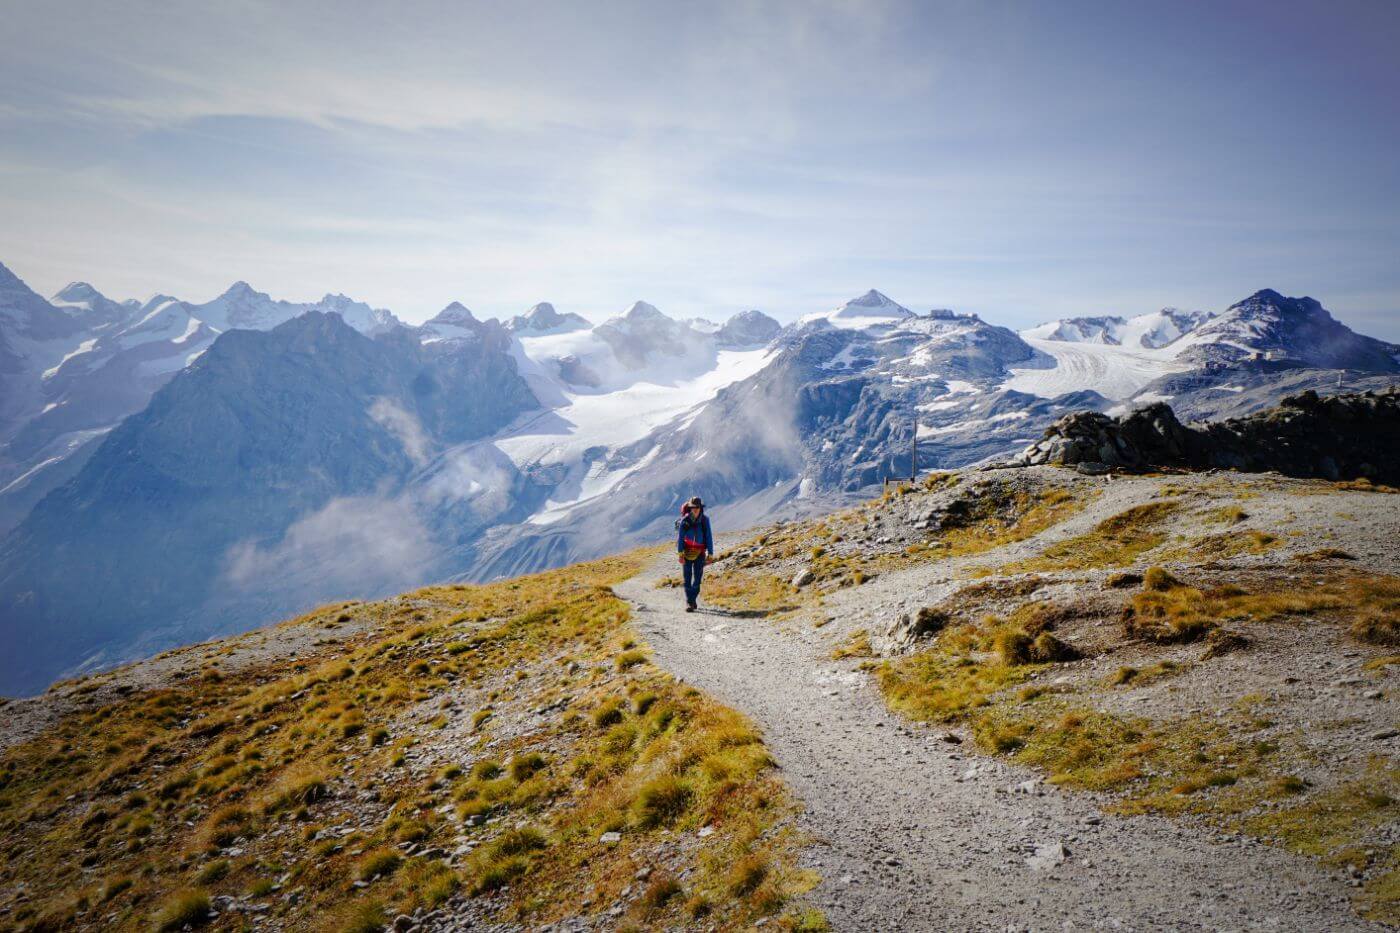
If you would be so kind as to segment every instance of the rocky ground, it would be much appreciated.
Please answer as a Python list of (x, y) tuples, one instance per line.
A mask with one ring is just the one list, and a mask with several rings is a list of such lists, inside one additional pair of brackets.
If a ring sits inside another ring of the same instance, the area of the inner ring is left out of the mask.
[[(1275, 622), (1234, 621), (1249, 647), (1204, 660), (1201, 641), (1159, 645), (1120, 637), (1121, 581), (1108, 578), (1157, 564), (1179, 575), (1313, 587), (1356, 569), (1392, 574), (1400, 569), (1400, 496), (1335, 488), (1331, 484), (1225, 473), (1090, 479), (1061, 468), (976, 473), (848, 515), (724, 542), (734, 556), (713, 566), (709, 584), (727, 605), (684, 615), (679, 594), (664, 584), (675, 572), (670, 559), (617, 588), (637, 609), (638, 626), (663, 665), (756, 719), (805, 809), (804, 824), (822, 841), (807, 856), (824, 880), (811, 896), (838, 929), (1370, 929), (1354, 901), (1366, 872), (1377, 873), (1400, 839), (1393, 813), (1364, 841), (1372, 868), (1326, 866), (1215, 819), (1208, 804), (1178, 815), (1123, 815), (1113, 793), (1063, 789), (1045, 781), (1045, 772), (977, 749), (969, 728), (908, 720), (888, 708), (867, 650), (833, 661), (833, 650), (871, 639), (895, 649), (928, 645), (907, 631), (922, 607), (1001, 613), (1036, 599), (1049, 606), (1082, 601), (1054, 630), (1088, 657), (1038, 668), (1034, 680), (1112, 713), (1165, 721), (1227, 718), (1241, 701), (1267, 708), (1269, 723), (1251, 736), (1257, 741), (1296, 737), (1302, 747), (1287, 765), (1312, 787), (1327, 787), (1378, 760), (1393, 763), (1397, 750), (1396, 670), (1384, 648), (1357, 641), (1338, 626), (1295, 617)], [(990, 487), (1010, 486), (1025, 499), (1059, 487), (1088, 504), (1024, 540), (961, 539), (936, 559), (906, 553), (944, 528), (959, 532), (960, 500), (1005, 495)], [(1181, 503), (1158, 533), (1160, 540), (1122, 567), (1072, 559), (1101, 520), (1137, 505), (1165, 500)], [(783, 584), (781, 596), (754, 610), (734, 597), (747, 586)], [(1104, 687), (1119, 669), (1146, 670), (1167, 660), (1172, 675)], [(1034, 591), (1008, 597), (988, 583), (1033, 579)], [(832, 567), (860, 557), (864, 583)], [(1062, 542), (1077, 542), (1055, 563), (1042, 557)], [(1223, 530), (1212, 521), (1236, 506)]]

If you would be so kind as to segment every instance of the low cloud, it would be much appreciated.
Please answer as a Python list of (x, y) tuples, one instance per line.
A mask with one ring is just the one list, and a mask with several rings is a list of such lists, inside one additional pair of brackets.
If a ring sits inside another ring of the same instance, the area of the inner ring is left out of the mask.
[(431, 442), (418, 419), (412, 414), (387, 397), (377, 397), (367, 412), (373, 420), (394, 435), (415, 465), (421, 466), (428, 461)]
[(434, 467), (434, 471), (417, 493), (418, 498), (427, 508), (436, 508), (456, 502), (470, 502), (474, 511), (484, 516), (509, 508), (512, 502), (518, 472), (510, 458), (491, 443), (468, 445), (445, 454)]
[(277, 543), (261, 545), (251, 541), (242, 542), (229, 550), (225, 578), (236, 587), (359, 593), (423, 580), (434, 554), (429, 533), (413, 509), (400, 501), (373, 497), (346, 497), (332, 500), (326, 506), (295, 521)]

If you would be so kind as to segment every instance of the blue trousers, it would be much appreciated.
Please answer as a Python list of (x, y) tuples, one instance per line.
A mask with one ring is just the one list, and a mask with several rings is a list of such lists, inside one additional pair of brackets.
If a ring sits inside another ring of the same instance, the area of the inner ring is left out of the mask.
[(693, 605), (697, 602), (701, 584), (706, 558), (703, 554), (694, 561), (683, 561), (683, 577), (685, 597), (688, 605)]

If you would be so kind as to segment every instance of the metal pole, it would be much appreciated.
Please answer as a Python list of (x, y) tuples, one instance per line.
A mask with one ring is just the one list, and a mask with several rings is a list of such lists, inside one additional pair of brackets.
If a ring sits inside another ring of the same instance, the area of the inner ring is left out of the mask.
[(916, 481), (917, 475), (917, 406), (913, 405), (911, 412), (912, 431), (911, 440), (911, 462), (910, 481), (912, 485)]

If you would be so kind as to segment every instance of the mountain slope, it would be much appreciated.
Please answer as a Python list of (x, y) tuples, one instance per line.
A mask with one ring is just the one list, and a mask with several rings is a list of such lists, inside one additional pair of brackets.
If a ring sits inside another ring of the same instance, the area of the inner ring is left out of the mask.
[(1192, 363), (1230, 363), (1261, 356), (1273, 359), (1295, 360), (1309, 366), (1332, 369), (1343, 368), (1384, 372), (1400, 372), (1400, 347), (1357, 334), (1336, 320), (1315, 299), (1285, 297), (1272, 290), (1265, 289), (1232, 306), (1223, 314), (1205, 323), (1180, 340), (1176, 360)]
[(275, 300), (240, 281), (210, 303), (191, 304), (160, 294), (143, 303), (112, 301), (85, 282), (70, 283), (47, 303), (0, 265), (0, 451), (0, 533), (14, 527), (43, 496), (77, 472), (108, 430), (146, 405), (155, 390), (204, 352), (220, 332), (231, 329), (268, 329), (309, 311), (334, 312), (362, 333), (377, 334), (401, 326), (394, 316), (337, 294), (311, 305)]
[(815, 882), (797, 863), (796, 806), (753, 724), (651, 664), (625, 604), (609, 588), (637, 571), (649, 555), (632, 554), (485, 587), (431, 587), (378, 603), (338, 603), (243, 637), (180, 650), (5, 706), (0, 734), (0, 916), (17, 929), (177, 930), (181, 927), (376, 930), (416, 918), (418, 928), (539, 929), (573, 917), (597, 927), (742, 930), (766, 920), (792, 929), (803, 917), (792, 899)]
[(429, 553), (415, 522), (395, 527), (396, 511), (376, 504), (426, 460), (433, 448), (489, 433), (535, 403), (501, 340), (434, 349), (402, 334), (370, 340), (333, 315), (309, 313), (267, 332), (234, 330), (219, 337), (207, 353), (158, 392), (148, 407), (112, 432), (73, 479), (40, 502), (0, 550), (0, 594), (4, 642), (16, 650), (0, 662), (0, 680), (7, 689), (33, 690), (67, 667), (128, 657), (137, 645), (178, 642), (256, 621), (267, 606), (235, 597), (251, 584), (265, 601), (285, 591), (258, 576), (275, 569), (298, 599), (351, 584), (369, 589), (400, 584)]

